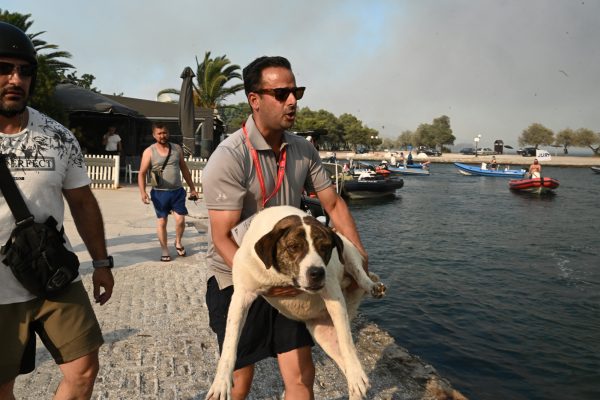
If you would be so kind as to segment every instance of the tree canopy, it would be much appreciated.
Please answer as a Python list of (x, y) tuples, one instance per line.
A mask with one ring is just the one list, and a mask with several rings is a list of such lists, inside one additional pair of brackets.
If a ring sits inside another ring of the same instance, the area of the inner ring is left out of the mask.
[(520, 146), (529, 145), (533, 146), (537, 149), (541, 145), (551, 145), (554, 141), (554, 135), (553, 131), (539, 123), (532, 123), (528, 128), (523, 131), (518, 140)]
[(555, 145), (563, 147), (564, 154), (568, 154), (568, 147), (574, 145), (576, 141), (576, 136), (574, 131), (570, 128), (566, 128), (558, 132), (555, 137)]
[(596, 132), (586, 128), (580, 128), (575, 131), (575, 135), (576, 139), (575, 140), (576, 144), (582, 147), (589, 147), (593, 151), (595, 155), (600, 155), (600, 133)]
[[(197, 69), (196, 70), (196, 83), (194, 86), (194, 104), (197, 106), (215, 109), (222, 105), (222, 102), (229, 96), (236, 93), (244, 88), (243, 83), (234, 84), (230, 87), (225, 85), (235, 79), (242, 79), (239, 65), (231, 64), (230, 60), (224, 55), (213, 58), (211, 58), (211, 52), (207, 51), (202, 62), (199, 62), (196, 56)], [(157, 96), (166, 93), (180, 95), (180, 89), (170, 88), (159, 91)]]

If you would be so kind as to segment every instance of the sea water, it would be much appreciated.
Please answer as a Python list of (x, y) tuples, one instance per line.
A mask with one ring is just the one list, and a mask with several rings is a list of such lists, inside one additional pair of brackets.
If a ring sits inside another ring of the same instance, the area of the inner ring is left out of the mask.
[(599, 247), (600, 203), (600, 174), (595, 174), (588, 168), (543, 167), (543, 175), (558, 179), (561, 185), (553, 196), (526, 195), (509, 191), (507, 178), (462, 176), (452, 164), (432, 164), (430, 176), (404, 176), (405, 184), (390, 201), (350, 202), (351, 209), (370, 257), (370, 267), (389, 287), (384, 300), (369, 300), (362, 304), (362, 312), (392, 334), (398, 343), (431, 364), (459, 390), (471, 399), (570, 399), (587, 400), (600, 399), (600, 268)]

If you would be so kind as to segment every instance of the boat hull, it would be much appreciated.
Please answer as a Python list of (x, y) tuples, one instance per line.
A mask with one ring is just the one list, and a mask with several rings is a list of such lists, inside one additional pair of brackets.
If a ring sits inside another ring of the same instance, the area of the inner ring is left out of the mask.
[(390, 167), (392, 166), (386, 168), (394, 175), (400, 175), (409, 176), (413, 175), (424, 176), (429, 176), (431, 172), (427, 169), (422, 168), (400, 167)]
[(553, 178), (549, 177), (541, 177), (539, 178), (521, 179), (509, 181), (509, 188), (514, 191), (520, 191), (538, 194), (548, 193), (553, 191), (559, 187), (559, 181)]
[(396, 179), (391, 178), (387, 179), (380, 179), (371, 181), (351, 180), (347, 180), (343, 182), (342, 195), (350, 199), (368, 199), (386, 197), (395, 195), (395, 191), (403, 187), (404, 181), (401, 179)]
[(496, 177), (523, 178), (527, 172), (523, 169), (519, 170), (511, 170), (507, 169), (503, 170), (498, 170), (482, 169), (481, 167), (455, 162), (454, 164), (462, 175), (468, 175), (483, 176)]
[(600, 174), (600, 167), (596, 166), (591, 166), (593, 167), (590, 167), (592, 171), (598, 174)]

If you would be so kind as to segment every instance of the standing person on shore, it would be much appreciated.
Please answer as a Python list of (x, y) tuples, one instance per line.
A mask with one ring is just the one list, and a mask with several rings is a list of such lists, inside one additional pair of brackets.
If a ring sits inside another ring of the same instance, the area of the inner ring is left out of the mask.
[(105, 147), (105, 153), (111, 155), (120, 155), (122, 151), (122, 141), (120, 136), (116, 132), (116, 126), (110, 126), (107, 131), (103, 136), (102, 143)]
[[(156, 143), (145, 149), (142, 155), (138, 177), (138, 183), (142, 202), (147, 205), (152, 200), (157, 218), (157, 234), (161, 248), (161, 261), (166, 262), (171, 261), (167, 243), (167, 231), (168, 215), (173, 212), (175, 219), (175, 241), (174, 246), (179, 256), (186, 256), (186, 251), (182, 243), (182, 238), (185, 228), (185, 217), (188, 213), (185, 203), (186, 197), (186, 191), (183, 187), (181, 178), (182, 174), (190, 189), (190, 198), (194, 199), (198, 197), (189, 169), (186, 164), (181, 146), (169, 142), (170, 134), (167, 127), (162, 123), (157, 122), (152, 125), (152, 134)], [(149, 197), (146, 191), (146, 175), (150, 169), (154, 171), (161, 170), (160, 179), (152, 189)]]
[[(62, 228), (64, 219), (64, 198), (67, 202), (77, 229), (93, 260), (94, 271), (92, 276), (94, 300), (102, 305), (110, 299), (114, 283), (111, 271), (112, 259), (107, 253), (102, 216), (97, 202), (90, 188), (83, 156), (77, 140), (67, 128), (27, 105), (36, 83), (37, 59), (33, 44), (25, 33), (12, 25), (0, 21), (0, 151), (3, 156), (0, 162), (6, 162), (27, 207), (38, 223), (52, 216)], [(55, 399), (90, 399), (99, 367), (98, 350), (103, 343), (101, 331), (86, 291), (79, 276), (51, 300), (37, 297), (24, 288), (5, 264), (0, 264), (0, 399), (14, 399), (13, 389), (16, 376), (34, 371), (36, 354), (35, 337), (37, 333), (61, 370), (63, 377), (55, 393)], [(0, 245), (6, 243), (15, 225), (15, 219), (4, 197), (0, 193)]]
[[(231, 229), (265, 207), (280, 205), (300, 206), (302, 190), (308, 188), (315, 192), (337, 229), (357, 245), (365, 259), (365, 269), (367, 256), (361, 242), (353, 219), (346, 204), (337, 194), (314, 146), (302, 138), (288, 132), (295, 120), (298, 100), (302, 98), (305, 88), (297, 86), (289, 61), (282, 57), (260, 57), (243, 69), (245, 91), (252, 113), (241, 128), (219, 145), (209, 160), (203, 172), (204, 197), (208, 209), (210, 224), (207, 263), (209, 270), (206, 298), (211, 327), (217, 335), (220, 350), (224, 339), (228, 309), (233, 291), (231, 271), (233, 259), (238, 247), (231, 234)], [(315, 372), (311, 349), (314, 344), (304, 324), (287, 319), (260, 297), (251, 306), (239, 343), (232, 393), (234, 399), (243, 399), (249, 394), (254, 373), (254, 363), (268, 357), (277, 357), (285, 388), (285, 399), (314, 399), (313, 387)], [(293, 296), (300, 293), (296, 288), (275, 288), (269, 296)]]
[(540, 177), (542, 169), (537, 158), (535, 160), (534, 158), (533, 164), (530, 165), (528, 173), (530, 178), (536, 177)]

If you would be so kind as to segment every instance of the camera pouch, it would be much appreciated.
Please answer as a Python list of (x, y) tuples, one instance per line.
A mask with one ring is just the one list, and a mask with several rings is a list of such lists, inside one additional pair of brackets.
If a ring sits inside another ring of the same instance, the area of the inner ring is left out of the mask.
[(58, 231), (56, 220), (51, 216), (43, 223), (37, 223), (32, 220), (24, 221), (16, 226), (7, 242), (0, 251), (4, 258), (3, 263), (10, 267), (13, 274), (20, 283), (30, 292), (39, 298), (52, 298), (60, 293), (78, 276), (79, 261), (77, 255), (66, 248), (63, 234), (64, 230)]
[(162, 176), (162, 168), (158, 168), (154, 169), (154, 167), (150, 172), (151, 187), (157, 187), (161, 184)]

